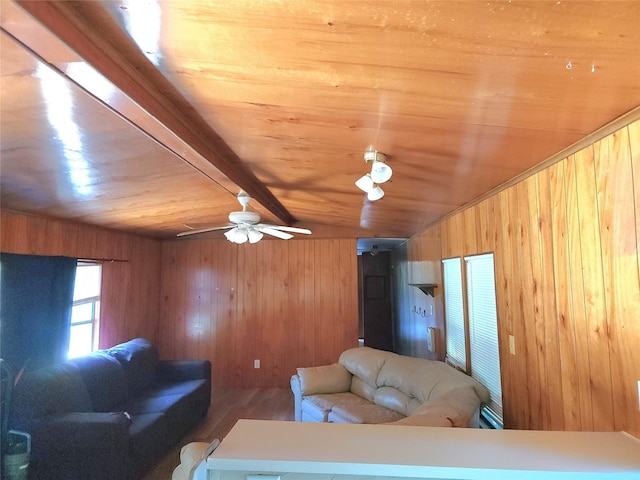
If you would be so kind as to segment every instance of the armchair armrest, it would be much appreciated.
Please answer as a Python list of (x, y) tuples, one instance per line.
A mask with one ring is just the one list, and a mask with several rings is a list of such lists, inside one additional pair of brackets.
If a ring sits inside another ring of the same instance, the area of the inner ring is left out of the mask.
[(70, 412), (44, 417), (32, 423), (30, 430), (32, 441), (32, 451), (29, 474), (33, 472), (34, 478), (61, 478), (83, 478), (102, 479), (127, 478), (129, 466), (128, 459), (129, 428), (131, 421), (125, 413)]
[(159, 362), (156, 370), (157, 378), (161, 381), (184, 381), (204, 379), (210, 382), (211, 378), (211, 362), (207, 360), (165, 360)]

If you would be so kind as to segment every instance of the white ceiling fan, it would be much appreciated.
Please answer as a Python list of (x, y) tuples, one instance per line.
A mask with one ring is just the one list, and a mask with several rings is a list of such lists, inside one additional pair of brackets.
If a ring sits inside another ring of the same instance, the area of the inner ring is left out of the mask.
[(180, 237), (220, 230), (231, 229), (224, 234), (227, 239), (234, 243), (241, 244), (247, 241), (251, 243), (256, 243), (262, 239), (264, 234), (268, 234), (281, 239), (288, 240), (294, 236), (290, 233), (311, 234), (311, 230), (300, 228), (274, 225), (260, 223), (260, 215), (255, 212), (247, 211), (247, 206), (251, 200), (250, 196), (243, 192), (240, 192), (237, 197), (239, 202), (242, 207), (242, 211), (235, 211), (230, 213), (228, 217), (230, 225), (195, 229), (176, 234)]

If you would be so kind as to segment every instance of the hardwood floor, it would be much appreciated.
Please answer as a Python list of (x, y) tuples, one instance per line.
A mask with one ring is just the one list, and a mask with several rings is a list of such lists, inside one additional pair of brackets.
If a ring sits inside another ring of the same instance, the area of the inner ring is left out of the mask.
[(155, 467), (144, 476), (142, 480), (170, 480), (172, 472), (179, 462), (179, 452), (183, 445), (193, 441), (211, 441), (215, 439), (223, 440), (238, 419), (257, 419), (294, 421), (293, 394), (289, 388), (254, 388), (246, 389), (214, 388), (212, 395), (212, 402), (207, 415), (200, 424), (191, 430), (167, 452)]

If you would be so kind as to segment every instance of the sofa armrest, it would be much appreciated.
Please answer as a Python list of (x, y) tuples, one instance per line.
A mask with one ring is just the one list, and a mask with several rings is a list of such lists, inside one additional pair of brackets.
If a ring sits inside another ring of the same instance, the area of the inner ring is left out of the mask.
[(443, 395), (433, 400), (429, 400), (414, 410), (412, 414), (395, 423), (409, 425), (436, 426), (467, 427), (479, 427), (478, 417), (480, 405), (480, 401), (472, 387), (461, 387), (450, 391)]
[(294, 397), (294, 417), (297, 422), (301, 421), (302, 405), (301, 407), (302, 397), (300, 379), (298, 375), (293, 375), (290, 380), (291, 387)]
[(203, 379), (210, 382), (211, 378), (211, 362), (207, 360), (166, 360), (159, 361), (156, 369), (157, 379), (164, 382), (186, 381)]
[(349, 392), (351, 385), (352, 375), (348, 370), (338, 363), (317, 367), (297, 368), (297, 375), (299, 379), (301, 395), (303, 396), (319, 394)]
[(29, 475), (38, 478), (83, 478), (102, 479), (127, 478), (129, 468), (128, 453), (130, 418), (124, 413), (70, 412), (44, 417), (32, 423), (30, 429), (32, 449)]

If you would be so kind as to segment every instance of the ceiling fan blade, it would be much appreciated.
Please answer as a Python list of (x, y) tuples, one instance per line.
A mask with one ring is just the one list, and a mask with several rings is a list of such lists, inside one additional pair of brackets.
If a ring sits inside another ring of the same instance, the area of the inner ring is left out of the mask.
[(183, 232), (177, 234), (177, 237), (180, 237), (192, 235), (209, 232), (219, 230), (223, 230), (233, 228), (237, 225), (229, 225), (227, 226), (223, 226), (211, 227), (193, 230), (191, 230)]
[(288, 240), (294, 236), (288, 233), (282, 232), (273, 228), (270, 226), (266, 226), (260, 225), (257, 229), (262, 232), (276, 237), (284, 240)]
[(260, 224), (260, 227), (264, 227), (271, 228), (281, 231), (288, 232), (304, 234), (311, 234), (312, 232), (308, 229), (293, 227), (281, 226), (264, 224)]

